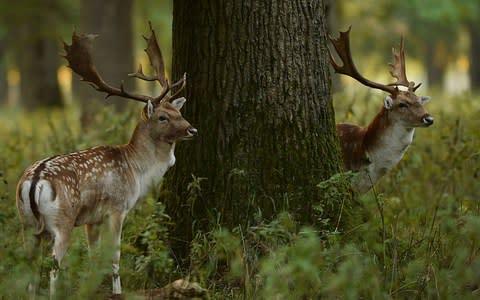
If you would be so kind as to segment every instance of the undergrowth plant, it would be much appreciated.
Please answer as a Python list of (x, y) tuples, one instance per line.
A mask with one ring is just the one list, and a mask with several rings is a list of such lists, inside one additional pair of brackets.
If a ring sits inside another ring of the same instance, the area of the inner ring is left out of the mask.
[[(478, 299), (480, 294), (480, 140), (480, 97), (468, 95), (468, 101), (462, 97), (443, 99), (434, 96), (429, 109), (436, 122), (430, 129), (416, 130), (415, 140), (401, 162), (376, 185), (375, 190), (356, 198), (356, 203), (344, 203), (340, 211), (331, 212), (332, 201), (343, 201), (339, 187), (356, 175), (351, 173), (338, 174), (323, 182), (317, 182), (318, 198), (305, 200), (315, 204), (315, 222), (303, 228), (287, 207), (272, 220), (264, 220), (258, 210), (255, 223), (223, 229), (212, 210), (211, 231), (197, 233), (192, 241), (188, 268), (183, 270), (168, 245), (168, 228), (176, 222), (165, 214), (163, 200), (168, 192), (157, 186), (127, 218), (124, 229), (122, 249), (122, 276), (128, 299), (135, 299), (137, 290), (160, 287), (179, 278), (190, 278), (209, 290), (208, 299), (219, 299)], [(121, 114), (102, 111), (96, 121), (99, 125), (81, 135), (74, 113), (58, 111), (53, 113), (37, 112), (26, 116), (18, 111), (0, 113), (2, 134), (0, 140), (0, 223), (2, 234), (0, 241), (0, 299), (19, 299), (28, 297), (26, 287), (33, 267), (22, 252), (21, 228), (15, 209), (15, 185), (22, 170), (33, 161), (52, 154), (71, 151), (105, 143), (116, 144), (126, 142), (136, 116), (129, 112)], [(109, 236), (104, 231), (98, 248), (89, 255), (82, 229), (76, 231), (60, 280), (60, 295), (70, 299), (88, 299), (101, 298), (108, 294), (110, 284), (107, 243), (101, 241)], [(355, 123), (371, 119), (373, 109), (364, 109), (368, 95), (354, 99), (356, 104), (337, 107), (337, 117), (345, 117)], [(201, 200), (201, 189), (203, 178), (191, 177), (190, 198), (185, 200), (186, 206)], [(41, 298), (47, 294), (48, 259), (39, 262), (41, 268)], [(104, 131), (96, 128), (109, 128)]]

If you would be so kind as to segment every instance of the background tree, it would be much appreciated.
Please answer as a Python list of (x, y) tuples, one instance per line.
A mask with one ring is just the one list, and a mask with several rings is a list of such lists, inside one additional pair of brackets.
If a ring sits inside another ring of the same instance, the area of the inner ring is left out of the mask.
[(197, 229), (205, 229), (217, 223), (229, 227), (250, 225), (256, 215), (267, 219), (283, 209), (293, 212), (301, 222), (311, 222), (313, 202), (316, 198), (316, 184), (341, 170), (330, 90), (330, 81), (326, 50), (326, 20), (323, 1), (228, 1), (224, 0), (204, 1), (174, 1), (173, 42), (173, 78), (179, 78), (185, 70), (188, 75), (187, 97), (188, 101), (184, 113), (199, 130), (199, 136), (194, 142), (181, 144), (176, 151), (177, 162), (167, 188), (177, 195), (166, 201), (168, 214), (175, 220), (176, 226), (172, 235), (188, 242)]
[[(469, 69), (470, 85), (473, 90), (480, 88), (480, 62), (477, 54), (480, 50), (480, 18), (478, 12), (480, 12), (480, 3), (476, 0), (457, 1), (451, 0), (443, 0), (439, 1), (431, 0), (427, 1), (415, 0), (407, 2), (393, 2), (395, 13), (397, 17), (404, 15), (410, 27), (410, 31), (416, 34), (425, 45), (424, 56), (429, 84), (437, 87), (443, 84), (446, 69), (449, 63), (453, 63), (458, 56), (462, 54), (462, 49), (458, 46), (463, 32), (467, 32), (469, 39), (469, 48), (470, 52), (469, 59), (470, 64)], [(428, 6), (430, 9), (423, 9)]]
[(469, 68), (469, 72), (471, 89), (478, 92), (480, 89), (480, 20), (480, 1), (470, 0), (468, 1), (463, 1), (460, 7), (460, 15), (463, 22), (466, 26), (469, 34), (470, 42), (470, 47), (469, 60), (470, 64)]
[(7, 99), (8, 90), (7, 73), (7, 62), (5, 57), (6, 55), (7, 46), (9, 41), (9, 38), (5, 35), (1, 37), (0, 38), (0, 104), (4, 104)]
[[(132, 36), (133, 16), (132, 10), (133, 6), (133, 0), (109, 0), (105, 1), (87, 0), (82, 0), (80, 6), (80, 31), (86, 33), (91, 33), (98, 34), (99, 38), (95, 42), (94, 59), (105, 80), (113, 85), (119, 86), (123, 79), (126, 89), (132, 89), (133, 82), (127, 79), (127, 74), (132, 73), (135, 69), (133, 61), (133, 40)], [(95, 113), (102, 104), (104, 97), (87, 85), (74, 81), (74, 94), (81, 104), (81, 119), (82, 127), (90, 124)], [(116, 101), (115, 97), (111, 97), (109, 101), (117, 111), (123, 110), (127, 107), (123, 101)]]
[[(426, 73), (429, 86), (436, 88), (442, 88), (447, 70), (448, 64), (452, 62), (456, 58), (458, 50), (452, 42), (452, 37), (455, 41), (455, 32), (458, 32), (458, 25), (455, 21), (457, 17), (456, 8), (456, 1), (447, 0), (435, 1), (416, 1), (393, 3), (395, 14), (398, 18), (399, 14), (404, 14), (404, 18), (408, 21), (410, 33), (415, 33), (417, 39), (414, 44), (424, 44), (420, 47), (422, 60), (425, 66)], [(430, 9), (424, 9), (427, 4)]]
[(3, 4), (2, 15), (2, 26), (7, 32), (6, 36), (14, 36), (15, 39), (11, 38), (12, 43), (8, 45), (16, 61), (20, 74), (20, 85), (21, 105), (31, 110), (40, 107), (62, 106), (63, 102), (57, 78), (57, 72), (60, 60), (58, 48), (61, 25), (65, 24), (65, 18), (69, 18), (72, 14), (68, 13), (67, 5), (62, 0), (52, 0), (42, 1), (40, 5), (37, 1), (27, 0), (20, 0)]
[[(476, 91), (480, 90), (480, 30), (479, 22), (470, 21), (468, 24), (468, 28), (470, 36), (470, 65), (469, 72), (471, 88)], [(480, 4), (478, 11), (480, 14)]]
[[(402, 1), (380, 0), (375, 2), (365, 1), (336, 1), (334, 5), (338, 6), (337, 29), (344, 29), (351, 25), (356, 29), (356, 33), (360, 38), (356, 41), (352, 39), (352, 47), (358, 51), (366, 53), (371, 52), (373, 44), (378, 49), (389, 49), (393, 42), (398, 42), (398, 36), (403, 35), (407, 37), (408, 56), (419, 61), (425, 72), (429, 86), (439, 89), (444, 88), (447, 72), (455, 68), (459, 59), (468, 58), (470, 63), (469, 73), (471, 88), (475, 89), (477, 78), (476, 72), (480, 69), (477, 64), (476, 58), (478, 38), (475, 31), (478, 31), (480, 20), (478, 12), (480, 8), (480, 2), (473, 0), (458, 1), (450, 0), (422, 0)], [(377, 51), (375, 53), (385, 53), (373, 65), (383, 65), (384, 60), (391, 58), (390, 51)], [(367, 69), (372, 63), (376, 55), (367, 55), (363, 60)], [(358, 63), (362, 68), (362, 60)]]

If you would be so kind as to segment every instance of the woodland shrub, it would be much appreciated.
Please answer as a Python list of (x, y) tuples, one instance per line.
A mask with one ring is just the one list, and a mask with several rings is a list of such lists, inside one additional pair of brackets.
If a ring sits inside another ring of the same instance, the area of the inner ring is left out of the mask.
[[(304, 199), (315, 203), (318, 222), (306, 227), (300, 226), (289, 211), (280, 212), (273, 220), (263, 220), (259, 211), (256, 223), (247, 227), (221, 228), (213, 219), (211, 232), (198, 232), (191, 244), (190, 264), (187, 269), (181, 269), (167, 243), (169, 226), (175, 222), (165, 214), (159, 186), (155, 187), (149, 195), (127, 218), (123, 235), (121, 267), (123, 284), (129, 298), (135, 298), (131, 292), (141, 289), (159, 287), (178, 278), (189, 277), (209, 289), (210, 299), (313, 299), (317, 298), (368, 299), (452, 298), (459, 299), (474, 299), (480, 297), (480, 138), (480, 97), (467, 97), (433, 100), (428, 108), (436, 123), (428, 129), (417, 129), (413, 143), (400, 164), (381, 180), (375, 190), (355, 199), (359, 204), (331, 216), (326, 215), (329, 206), (317, 199)], [(22, 250), (21, 230), (15, 207), (15, 185), (23, 170), (33, 161), (52, 155), (101, 144), (127, 143), (137, 117), (134, 113), (115, 114), (105, 110), (100, 113), (92, 129), (86, 132), (79, 131), (76, 109), (67, 107), (67, 111), (25, 113), (18, 111), (5, 110), (0, 113), (0, 223), (2, 234), (0, 241), (0, 299), (26, 298), (26, 284), (30, 278), (32, 264), (26, 260)], [(75, 299), (85, 299), (110, 293), (110, 263), (108, 246), (103, 243), (90, 257), (81, 229), (76, 231), (63, 267), (60, 294)], [(337, 120), (364, 124), (382, 105), (369, 100), (370, 96), (361, 96), (354, 99), (355, 105), (346, 104), (337, 105)], [(344, 175), (337, 175), (319, 185), (319, 194), (341, 201), (335, 193), (335, 182)], [(40, 260), (42, 293), (47, 294), (49, 257)], [(361, 217), (352, 219), (356, 224), (339, 224), (339, 217), (353, 209)], [(203, 179), (193, 177), (191, 187), (193, 198)]]

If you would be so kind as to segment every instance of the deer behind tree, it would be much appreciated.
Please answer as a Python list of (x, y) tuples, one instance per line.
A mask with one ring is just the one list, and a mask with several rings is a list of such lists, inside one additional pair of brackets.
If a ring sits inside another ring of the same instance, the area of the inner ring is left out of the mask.
[(359, 172), (358, 177), (352, 182), (352, 188), (359, 193), (364, 193), (371, 189), (379, 179), (395, 166), (402, 158), (412, 141), (414, 133), (416, 127), (428, 127), (433, 124), (434, 120), (426, 110), (423, 105), (431, 99), (426, 96), (417, 96), (415, 92), (421, 84), (416, 85), (408, 80), (406, 75), (403, 39), (400, 41), (400, 51), (393, 50), (395, 62), (391, 65), (390, 74), (398, 80), (394, 83), (385, 85), (368, 80), (359, 73), (354, 65), (350, 50), (349, 39), (350, 29), (345, 32), (340, 32), (340, 37), (336, 39), (329, 38), (344, 65), (339, 66), (335, 61), (331, 52), (329, 52), (330, 61), (336, 72), (352, 77), (368, 87), (382, 90), (391, 94), (384, 98), (384, 105), (371, 123), (366, 127), (349, 124), (337, 124), (337, 131), (339, 136), (345, 169)]

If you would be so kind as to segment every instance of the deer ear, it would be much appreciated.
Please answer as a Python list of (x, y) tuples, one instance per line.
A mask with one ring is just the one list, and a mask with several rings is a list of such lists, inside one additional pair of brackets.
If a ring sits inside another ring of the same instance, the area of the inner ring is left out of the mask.
[(429, 102), (431, 98), (428, 96), (421, 96), (420, 99), (421, 99), (421, 103), (424, 104)]
[(146, 121), (152, 117), (154, 109), (154, 107), (151, 101), (152, 100), (148, 100), (148, 101), (143, 110), (142, 111), (142, 118)]
[(183, 106), (186, 101), (186, 98), (182, 97), (176, 99), (171, 102), (172, 106), (178, 110), (180, 110)]
[(385, 109), (389, 110), (392, 109), (393, 105), (393, 100), (390, 96), (386, 96), (384, 99), (384, 105)]

